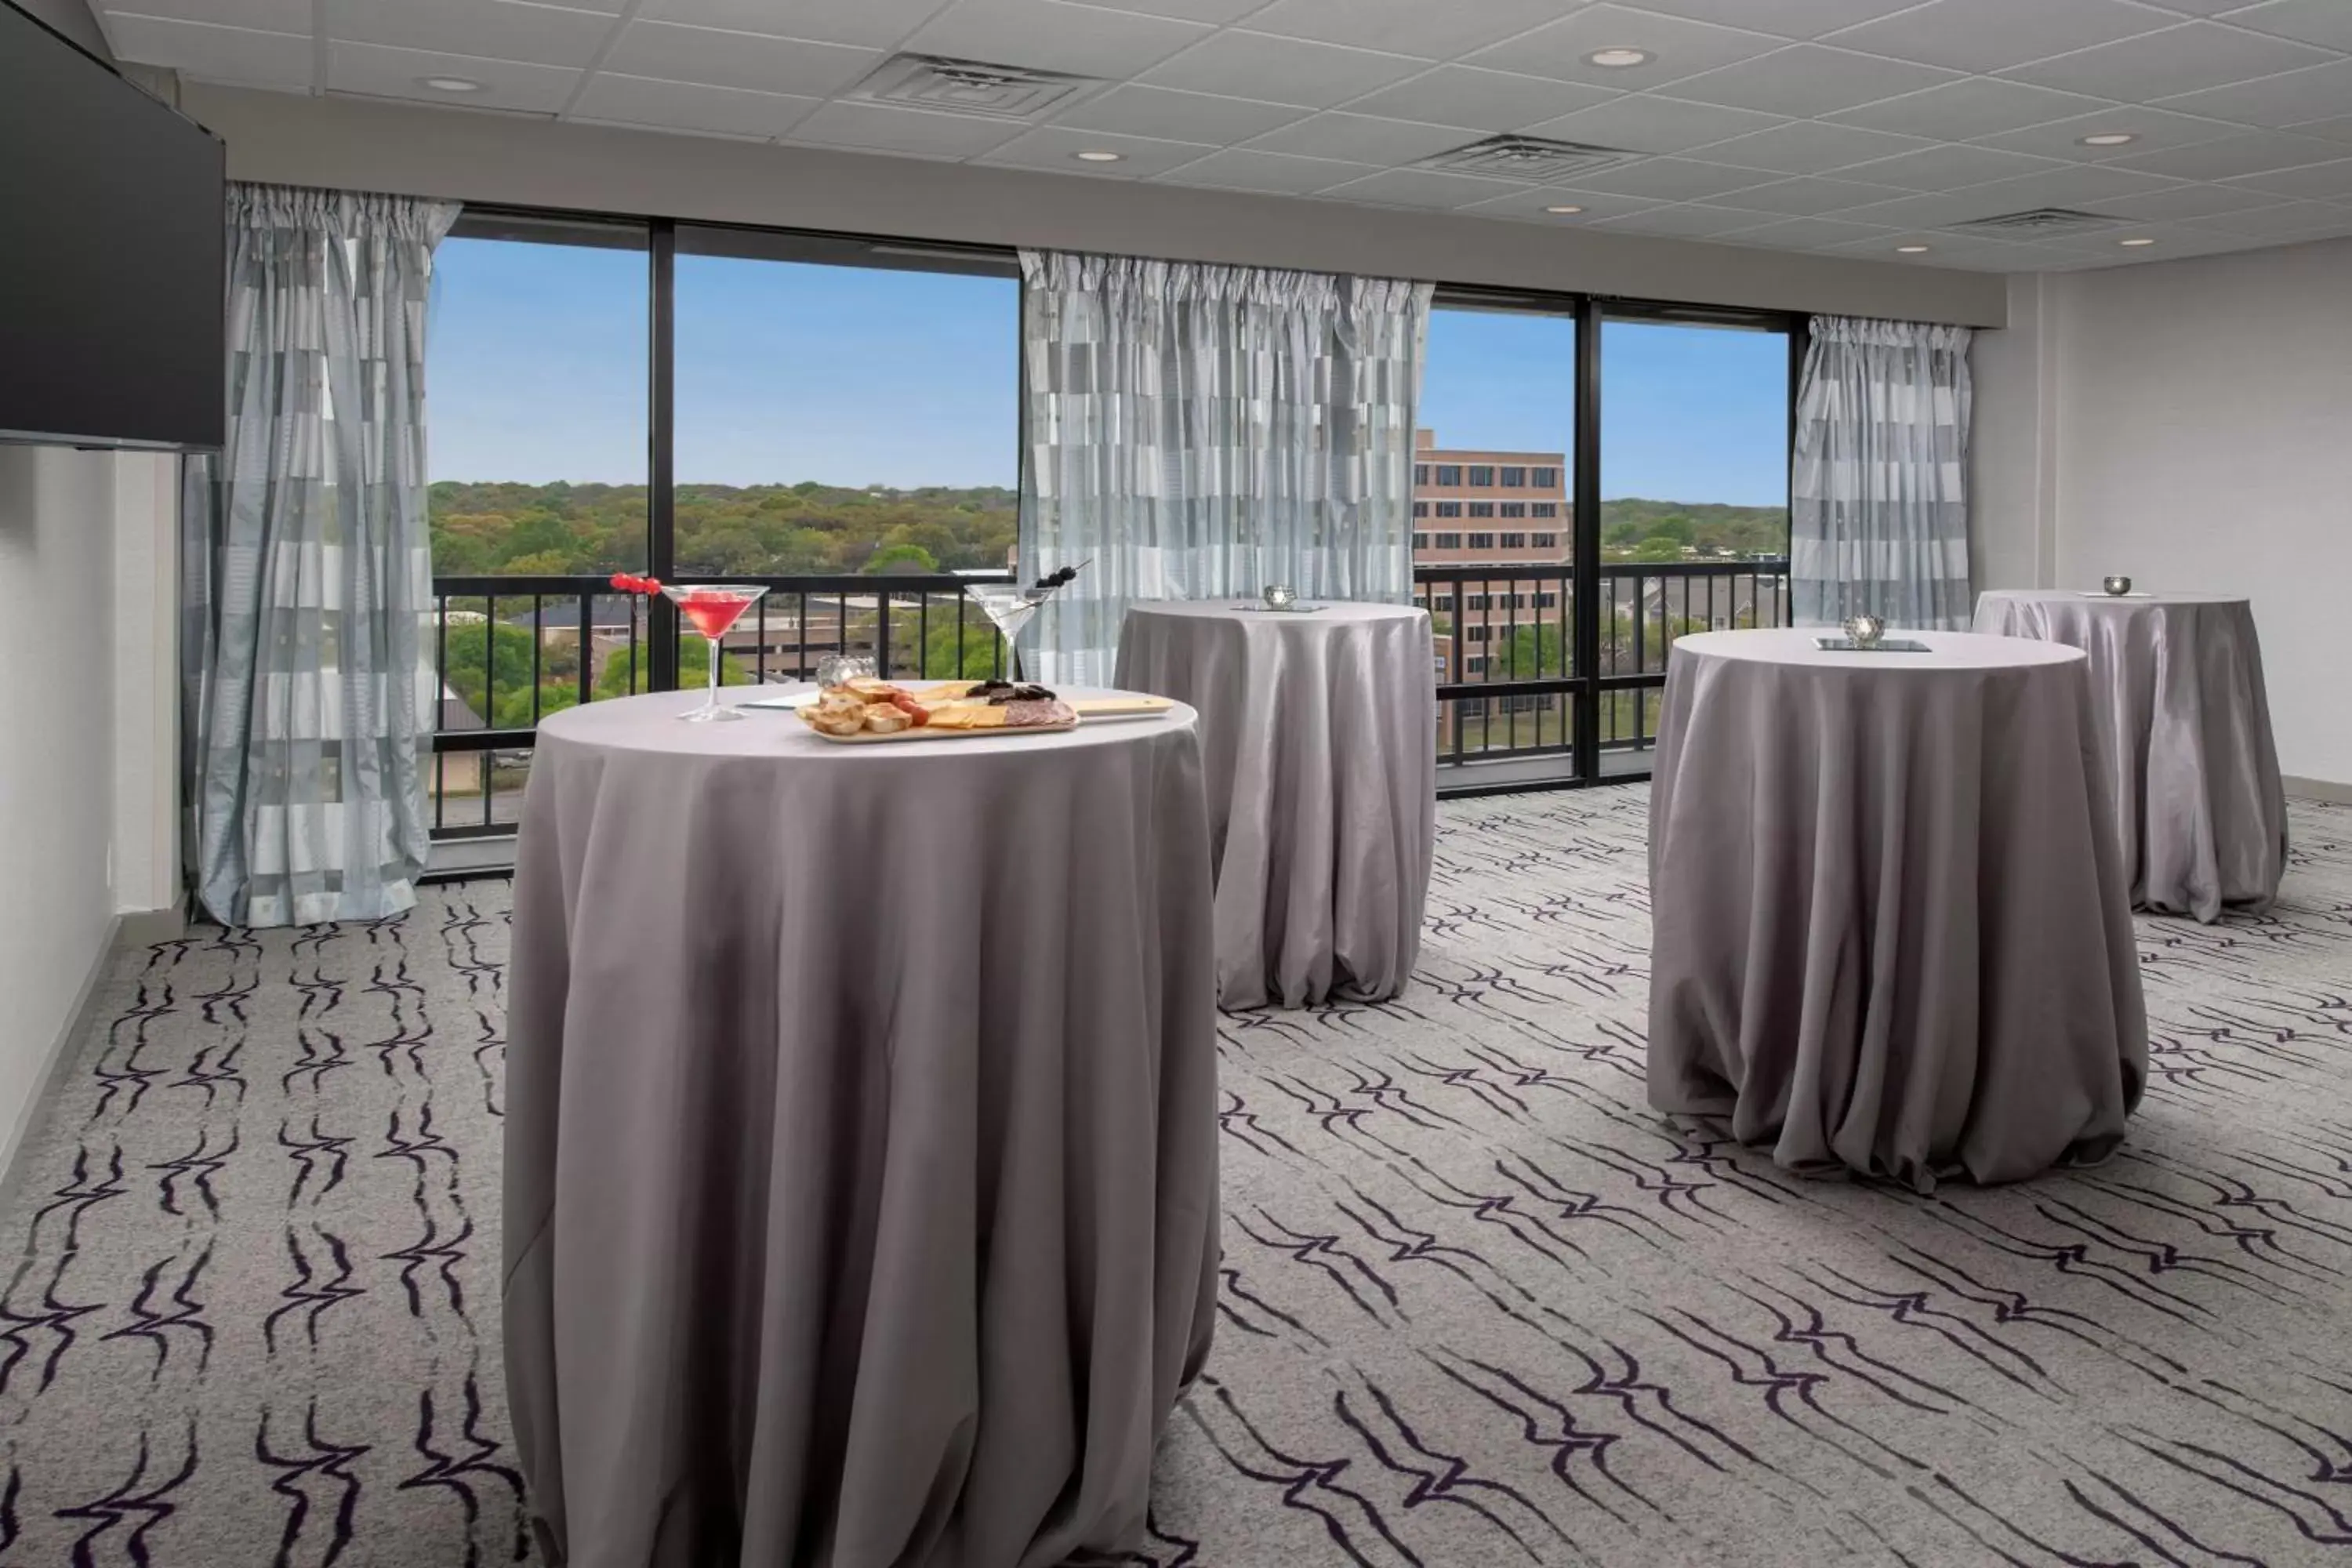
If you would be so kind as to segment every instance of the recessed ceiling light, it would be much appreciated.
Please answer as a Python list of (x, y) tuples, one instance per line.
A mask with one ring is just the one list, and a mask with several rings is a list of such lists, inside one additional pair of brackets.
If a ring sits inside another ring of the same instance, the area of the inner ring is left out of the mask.
[(1107, 163), (1122, 161), (1124, 154), (1115, 152), (1104, 150), (1085, 150), (1073, 154), (1077, 160), (1093, 163)]
[(1564, 216), (1580, 214), (1585, 210), (1582, 206), (1571, 205), (1547, 205), (1545, 211), (1550, 214)]
[(2123, 238), (2117, 242), (2121, 247), (2148, 247), (2158, 243), (2155, 239), (2147, 237)]
[(1928, 252), (1931, 247), (1924, 244), (1911, 244), (1898, 246), (1895, 248), (1898, 253), (1906, 254), (1916, 254)]
[(1610, 47), (1595, 51), (1584, 57), (1586, 63), (1607, 68), (1618, 68), (1640, 66), (1650, 62), (1654, 57), (1648, 51), (1631, 47)]
[(451, 76), (431, 76), (417, 79), (419, 85), (436, 91), (454, 93), (467, 93), (481, 90), (482, 83), (473, 79)]
[(2079, 144), (2094, 147), (2111, 147), (2127, 144), (2138, 140), (2136, 133), (2113, 132), (2087, 135), (2079, 139)]

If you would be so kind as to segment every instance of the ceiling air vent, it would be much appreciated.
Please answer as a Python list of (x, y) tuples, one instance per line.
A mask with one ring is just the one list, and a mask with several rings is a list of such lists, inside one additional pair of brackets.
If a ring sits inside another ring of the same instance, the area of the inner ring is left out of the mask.
[(889, 59), (850, 93), (855, 99), (902, 107), (1017, 121), (1035, 121), (1100, 84), (1093, 79), (1041, 70), (916, 55), (899, 55)]
[(1987, 237), (2025, 239), (2091, 232), (2122, 224), (2124, 219), (2063, 208), (2045, 208), (1989, 217), (1947, 226), (1948, 231)]
[(1613, 149), (1528, 136), (1504, 135), (1490, 138), (1422, 160), (1419, 167), (1536, 183), (1552, 183), (1568, 176), (1580, 176), (1625, 161), (1635, 154)]

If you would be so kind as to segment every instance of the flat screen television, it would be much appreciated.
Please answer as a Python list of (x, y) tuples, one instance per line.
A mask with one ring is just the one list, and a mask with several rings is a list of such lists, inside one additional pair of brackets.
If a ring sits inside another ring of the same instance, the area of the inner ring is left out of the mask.
[(12, 5), (0, 0), (0, 441), (180, 449), (219, 447), (226, 436), (224, 293), (225, 150), (220, 141)]

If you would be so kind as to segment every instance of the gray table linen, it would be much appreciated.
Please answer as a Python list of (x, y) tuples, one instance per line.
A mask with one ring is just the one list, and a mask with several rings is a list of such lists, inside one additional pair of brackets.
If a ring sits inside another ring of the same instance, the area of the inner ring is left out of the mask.
[(2147, 1075), (2147, 1029), (2122, 865), (2111, 831), (2084, 657), (2048, 644), (1950, 633), (1903, 633), (1931, 645), (1930, 654), (1822, 653), (1803, 629), (1688, 635), (1673, 645), (1659, 724), (1650, 832), (1654, 932), (1647, 1070), (1651, 1102), (1659, 1110), (1727, 1121), (1734, 1135), (1796, 1170), (1843, 1167), (1927, 1188), (1954, 1174), (1986, 1183), (2025, 1178), (2058, 1162), (2101, 1160), (2120, 1143)]
[(2244, 598), (2167, 594), (2136, 598), (2092, 597), (2068, 591), (1996, 591), (1980, 596), (1974, 624), (1978, 632), (2039, 638), (2084, 649), (2088, 657), (2102, 750), (2135, 905), (2210, 923), (2229, 907), (2257, 912), (2273, 902), (2287, 859), (2288, 819), (2252, 613)]
[(1200, 712), (1215, 875), (1218, 984), (1222, 1005), (1233, 1009), (1390, 998), (1406, 987), (1417, 955), (1434, 843), (1435, 713), (1433, 648), (1429, 616), (1416, 607), (1333, 602), (1308, 613), (1274, 613), (1213, 602), (1137, 604), (1125, 617), (1118, 654), (1118, 684), (1187, 701)]
[(1213, 903), (1195, 716), (1086, 726), (1066, 735), (835, 748), (781, 713), (719, 726), (675, 722), (699, 693), (595, 702), (541, 725), (518, 847), (507, 1067), (504, 1327), (515, 1433), (545, 1554), (574, 1567), (1036, 1568), (1129, 1547), (1142, 1534), (1155, 1441), (1212, 1340), (1218, 1235)]

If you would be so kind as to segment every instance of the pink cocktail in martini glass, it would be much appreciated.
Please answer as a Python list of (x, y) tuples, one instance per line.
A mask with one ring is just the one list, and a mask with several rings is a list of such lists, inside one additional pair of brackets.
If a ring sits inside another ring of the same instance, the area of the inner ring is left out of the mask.
[(679, 716), (688, 721), (739, 721), (743, 716), (734, 709), (720, 706), (718, 700), (721, 658), (721, 639), (746, 610), (757, 603), (767, 592), (766, 586), (740, 584), (665, 584), (660, 591), (706, 640), (709, 650), (709, 684), (706, 702), (700, 707)]

